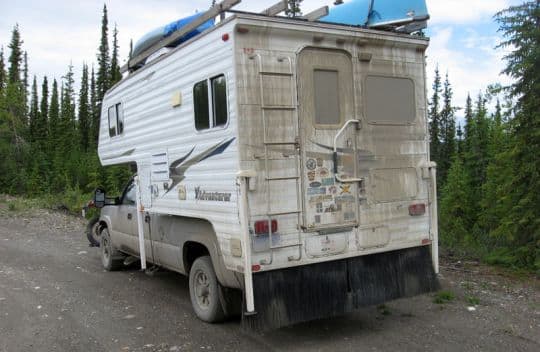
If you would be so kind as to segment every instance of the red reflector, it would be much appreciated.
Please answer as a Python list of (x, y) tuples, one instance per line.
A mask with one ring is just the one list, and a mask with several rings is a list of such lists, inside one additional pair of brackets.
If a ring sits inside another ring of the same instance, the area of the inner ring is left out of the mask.
[(431, 244), (431, 240), (429, 239), (422, 239), (421, 244), (424, 245)]
[[(256, 221), (254, 225), (256, 235), (257, 234), (268, 234), (269, 232), (269, 224), (268, 220), (258, 220), (260, 221)], [(271, 227), (272, 233), (273, 233), (277, 232), (278, 226), (277, 220), (271, 220)]]
[(244, 34), (249, 32), (249, 29), (247, 28), (242, 27), (238, 27), (237, 30), (238, 33), (240, 33)]
[(252, 271), (255, 272), (259, 271), (261, 268), (262, 267), (258, 264), (254, 264), (253, 266), (252, 264)]
[(229, 40), (229, 35), (230, 34), (226, 33), (222, 35), (222, 40), (226, 42), (227, 41)]
[(421, 203), (417, 203), (419, 204), (413, 204), (409, 206), (409, 214), (412, 216), (417, 216), (424, 215), (425, 213), (425, 204)]

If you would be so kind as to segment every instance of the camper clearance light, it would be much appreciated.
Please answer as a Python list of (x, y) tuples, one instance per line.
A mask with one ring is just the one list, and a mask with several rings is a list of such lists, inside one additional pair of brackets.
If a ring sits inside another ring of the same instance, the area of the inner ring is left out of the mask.
[(413, 216), (417, 216), (424, 215), (425, 213), (425, 208), (426, 208), (424, 203), (419, 203), (417, 204), (413, 204), (409, 206), (409, 215)]
[[(264, 234), (268, 234), (269, 232), (268, 220), (260, 220), (255, 222), (254, 226), (255, 230), (256, 235)], [(272, 220), (271, 223), (271, 227), (272, 233), (273, 233), (277, 232), (278, 226), (277, 220)]]

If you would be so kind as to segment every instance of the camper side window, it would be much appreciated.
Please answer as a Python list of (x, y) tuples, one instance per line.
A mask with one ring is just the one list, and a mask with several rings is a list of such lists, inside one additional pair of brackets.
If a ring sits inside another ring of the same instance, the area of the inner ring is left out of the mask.
[(195, 126), (198, 131), (226, 125), (228, 120), (227, 96), (226, 79), (224, 75), (220, 75), (199, 82), (194, 85), (193, 92)]
[(124, 118), (121, 103), (119, 103), (109, 107), (108, 111), (109, 129), (109, 136), (112, 137), (122, 134), (124, 129)]

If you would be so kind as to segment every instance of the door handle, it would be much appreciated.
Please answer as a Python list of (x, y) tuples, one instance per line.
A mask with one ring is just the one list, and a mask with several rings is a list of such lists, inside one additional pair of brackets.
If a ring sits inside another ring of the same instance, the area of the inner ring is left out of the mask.
[(346, 129), (350, 124), (355, 124), (360, 125), (360, 120), (352, 119), (345, 122), (345, 123), (337, 133), (334, 138), (333, 153), (333, 171), (335, 175), (335, 179), (339, 182), (343, 183), (347, 183), (362, 182), (364, 178), (350, 178), (342, 179), (338, 172), (338, 163), (337, 142), (339, 137)]
[(130, 213), (127, 214), (127, 219), (130, 220), (132, 219), (132, 214)]

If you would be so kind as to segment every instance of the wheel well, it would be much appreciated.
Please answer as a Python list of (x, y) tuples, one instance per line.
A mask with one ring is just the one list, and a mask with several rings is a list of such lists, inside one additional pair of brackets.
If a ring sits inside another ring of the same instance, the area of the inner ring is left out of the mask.
[(193, 263), (197, 258), (205, 255), (209, 255), (209, 251), (203, 244), (196, 242), (189, 241), (184, 244), (183, 251), (183, 257), (184, 267), (187, 274), (190, 270)]

